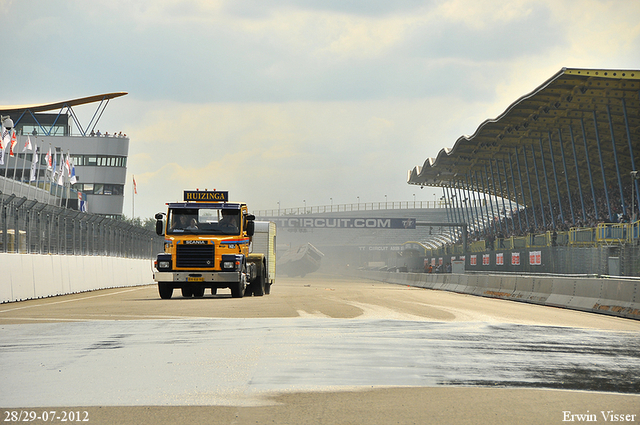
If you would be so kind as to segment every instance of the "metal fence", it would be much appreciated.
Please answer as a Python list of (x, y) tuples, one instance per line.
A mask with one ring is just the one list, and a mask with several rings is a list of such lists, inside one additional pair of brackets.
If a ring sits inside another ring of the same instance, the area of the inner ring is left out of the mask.
[(0, 194), (0, 253), (22, 253), (70, 255), (96, 255), (132, 258), (152, 258), (163, 249), (163, 238), (158, 236), (152, 231), (133, 225), (122, 220), (110, 219), (102, 216), (60, 207), (24, 197), (19, 198), (14, 194)]
[[(605, 275), (611, 273), (612, 264), (616, 264), (617, 272), (624, 276), (640, 276), (640, 220), (632, 223), (602, 223), (594, 228), (573, 228), (564, 232), (547, 232), (540, 234), (530, 234), (526, 236), (489, 240), (469, 241), (466, 252), (460, 243), (447, 245), (437, 248), (427, 249), (426, 256), (427, 260), (443, 258), (446, 263), (456, 256), (466, 256), (467, 270), (474, 271), (579, 274), (596, 274)], [(528, 255), (529, 250), (538, 251), (544, 259), (541, 264), (529, 265), (527, 257), (515, 265), (508, 262), (498, 262), (496, 254), (509, 259), (514, 251), (518, 255)], [(477, 264), (470, 261), (470, 257), (475, 257)]]
[[(542, 274), (591, 275), (610, 275), (634, 277), (640, 277), (640, 245), (628, 245), (583, 247), (563, 246), (552, 246), (540, 248), (510, 249), (501, 249), (497, 251), (457, 253), (428, 253), (427, 258), (417, 258), (414, 264), (404, 263), (408, 271), (423, 272), (425, 263), (434, 265), (441, 264), (445, 265), (453, 260), (459, 260), (464, 259), (466, 272), (491, 273)], [(538, 257), (541, 261), (532, 263), (529, 258), (533, 254)], [(517, 263), (513, 262), (514, 253), (518, 259)]]

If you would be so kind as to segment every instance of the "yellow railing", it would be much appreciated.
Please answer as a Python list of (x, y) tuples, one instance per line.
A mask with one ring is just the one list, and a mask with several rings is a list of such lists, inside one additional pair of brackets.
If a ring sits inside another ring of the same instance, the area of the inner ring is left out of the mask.
[(570, 233), (569, 244), (571, 246), (592, 246), (596, 245), (595, 228), (571, 228), (569, 232)]
[(472, 252), (482, 252), (486, 251), (486, 242), (483, 240), (478, 240), (480, 241), (475, 241), (469, 244), (469, 251)]
[[(640, 220), (633, 223), (602, 223), (594, 228), (572, 228), (568, 231), (557, 232), (555, 237), (551, 231), (541, 234), (530, 234), (525, 236), (496, 239), (493, 244), (493, 250), (510, 250), (514, 249), (553, 246), (592, 246), (631, 243), (640, 241)], [(445, 254), (463, 254), (461, 243), (444, 248), (428, 250), (427, 256), (435, 256)], [(485, 240), (469, 242), (468, 252), (484, 252), (492, 248)]]
[(599, 243), (604, 244), (619, 243), (617, 244), (623, 243), (628, 241), (629, 224), (614, 224), (602, 223), (597, 226), (596, 233), (596, 239)]

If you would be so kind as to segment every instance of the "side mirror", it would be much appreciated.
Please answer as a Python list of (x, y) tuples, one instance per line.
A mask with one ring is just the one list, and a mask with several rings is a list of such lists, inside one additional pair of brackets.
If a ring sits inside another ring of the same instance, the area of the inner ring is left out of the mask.
[(251, 237), (254, 235), (255, 229), (255, 222), (252, 220), (248, 220), (246, 224), (246, 232), (249, 237)]
[(161, 236), (164, 235), (164, 224), (163, 220), (157, 220), (156, 223), (156, 233)]

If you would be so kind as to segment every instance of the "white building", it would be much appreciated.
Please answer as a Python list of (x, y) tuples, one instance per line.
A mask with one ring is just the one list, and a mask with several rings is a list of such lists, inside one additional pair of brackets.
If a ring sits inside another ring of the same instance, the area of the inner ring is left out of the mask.
[[(14, 157), (10, 157), (8, 147), (4, 152), (4, 165), (0, 165), (0, 176), (6, 177), (0, 183), (0, 191), (6, 195), (12, 190), (19, 196), (28, 196), (29, 190), (25, 193), (17, 193), (16, 186), (24, 188), (24, 185), (7, 184), (10, 179), (20, 181), (35, 187), (35, 181), (30, 181), (33, 156), (33, 151), (27, 150), (23, 153), (27, 140), (38, 147), (39, 160), (36, 166), (37, 186), (53, 194), (60, 204), (76, 209), (80, 208), (78, 192), (85, 203), (87, 212), (112, 217), (122, 216), (129, 144), (129, 138), (123, 133), (114, 134), (100, 133), (98, 123), (101, 116), (110, 100), (128, 94), (123, 92), (118, 92), (47, 104), (16, 106), (0, 106), (0, 115), (5, 117), (9, 116), (13, 122), (17, 140), (14, 150)], [(61, 180), (48, 169), (46, 155), (50, 148), (59, 171), (61, 162), (68, 154), (75, 167), (76, 184), (71, 184), (69, 174), (65, 172)], [(96, 110), (90, 123), (85, 126), (80, 123), (73, 109), (79, 105), (97, 104)], [(58, 185), (58, 181), (62, 181), (62, 186)]]

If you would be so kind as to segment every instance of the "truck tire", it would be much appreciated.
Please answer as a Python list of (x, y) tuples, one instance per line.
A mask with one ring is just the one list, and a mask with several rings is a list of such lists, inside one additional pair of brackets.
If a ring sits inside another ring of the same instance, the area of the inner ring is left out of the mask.
[(230, 286), (232, 298), (242, 298), (244, 294), (243, 282), (241, 280), (235, 283), (234, 283)]
[(252, 291), (254, 296), (263, 296), (265, 293), (265, 270), (264, 263), (259, 263), (257, 275), (255, 279), (251, 285)]
[(203, 287), (195, 287), (197, 288), (193, 288), (192, 292), (194, 297), (197, 298), (201, 298), (204, 296), (205, 288)]
[(193, 294), (192, 288), (186, 287), (182, 287), (181, 290), (182, 296), (186, 298), (190, 298), (194, 295)]
[(245, 289), (245, 283), (244, 285), (245, 280), (244, 276), (246, 276), (246, 265), (247, 264), (243, 265), (242, 272), (239, 281), (231, 284), (230, 287), (232, 298), (243, 298), (246, 287)]
[(162, 282), (159, 282), (158, 285), (159, 294), (162, 300), (163, 299), (170, 299), (172, 296), (173, 291), (173, 287), (170, 284)]

